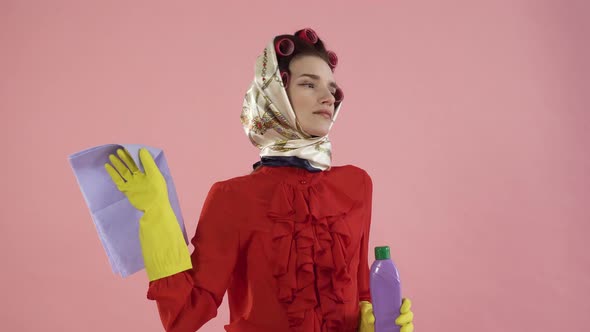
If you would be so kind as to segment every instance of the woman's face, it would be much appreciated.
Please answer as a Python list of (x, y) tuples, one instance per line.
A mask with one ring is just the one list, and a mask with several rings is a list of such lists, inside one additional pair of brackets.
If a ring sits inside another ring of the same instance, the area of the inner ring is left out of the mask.
[(324, 136), (328, 134), (334, 113), (335, 103), (335, 99), (334, 95), (337, 88), (332, 71), (327, 63), (321, 57), (307, 55), (295, 58), (289, 63), (290, 76), (288, 85), (286, 91), (299, 123), (304, 131), (313, 136)]

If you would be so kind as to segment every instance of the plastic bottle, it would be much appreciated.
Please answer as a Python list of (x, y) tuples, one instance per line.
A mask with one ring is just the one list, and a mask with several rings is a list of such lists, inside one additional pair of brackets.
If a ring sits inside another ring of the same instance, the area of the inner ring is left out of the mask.
[(375, 332), (400, 332), (400, 327), (395, 324), (395, 320), (400, 314), (400, 309), (402, 300), (401, 293), (401, 285), (398, 271), (390, 256), (390, 248), (387, 246), (375, 247), (375, 260), (371, 266), (370, 275), (370, 286), (374, 316), (375, 316)]

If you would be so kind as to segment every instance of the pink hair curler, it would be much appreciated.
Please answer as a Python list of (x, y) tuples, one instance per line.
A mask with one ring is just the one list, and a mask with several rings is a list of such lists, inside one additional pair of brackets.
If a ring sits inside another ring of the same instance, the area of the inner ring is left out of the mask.
[(284, 86), (286, 88), (288, 87), (289, 79), (289, 73), (285, 71), (281, 71), (280, 75)]
[(332, 51), (327, 51), (328, 58), (329, 62), (329, 64), (332, 69), (336, 67), (338, 63), (338, 58), (336, 54)]
[(342, 101), (343, 99), (343, 92), (341, 88), (337, 88), (337, 89), (334, 96), (335, 98), (335, 103), (338, 103)]
[(319, 38), (318, 37), (314, 30), (310, 28), (305, 28), (298, 33), (297, 36), (303, 40), (307, 41), (307, 42), (312, 44), (316, 44)]
[(292, 54), (295, 48), (295, 46), (292, 40), (288, 38), (282, 38), (275, 43), (275, 49), (277, 54), (281, 56), (288, 56)]

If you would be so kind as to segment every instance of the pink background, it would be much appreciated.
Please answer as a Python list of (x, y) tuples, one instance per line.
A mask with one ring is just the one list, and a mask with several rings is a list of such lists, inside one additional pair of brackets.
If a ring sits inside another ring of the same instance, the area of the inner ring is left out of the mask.
[[(347, 97), (332, 133), (334, 164), (355, 164), (368, 170), (374, 181), (374, 212), (371, 246), (389, 244), (401, 272), (405, 295), (413, 299), (416, 331), (580, 331), (589, 329), (590, 259), (588, 254), (590, 178), (589, 52), (590, 6), (587, 1), (390, 1), (364, 5), (333, 2), (215, 1), (203, 6), (200, 1), (0, 1), (0, 136), (3, 146), (0, 180), (1, 223), (0, 330), (11, 331), (162, 331), (154, 302), (146, 300), (147, 278), (143, 271), (124, 280), (112, 273), (66, 156), (102, 143), (141, 143), (164, 148), (175, 179), (188, 232), (192, 236), (204, 197), (213, 182), (248, 173), (258, 154), (244, 135), (239, 119), (243, 96), (253, 76), (254, 60), (272, 36), (311, 26), (341, 58), (336, 77)], [(221, 331), (229, 316), (224, 302), (218, 317), (206, 325), (203, 331)]]

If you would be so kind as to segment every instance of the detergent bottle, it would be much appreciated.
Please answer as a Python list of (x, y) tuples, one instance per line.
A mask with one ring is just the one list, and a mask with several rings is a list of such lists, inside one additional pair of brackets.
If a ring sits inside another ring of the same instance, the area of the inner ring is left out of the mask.
[(394, 323), (396, 319), (400, 314), (400, 309), (402, 300), (401, 293), (401, 285), (398, 271), (390, 256), (390, 248), (386, 246), (375, 247), (375, 260), (372, 265), (370, 271), (370, 288), (372, 301), (373, 311), (375, 318), (375, 332), (400, 332), (400, 327)]

